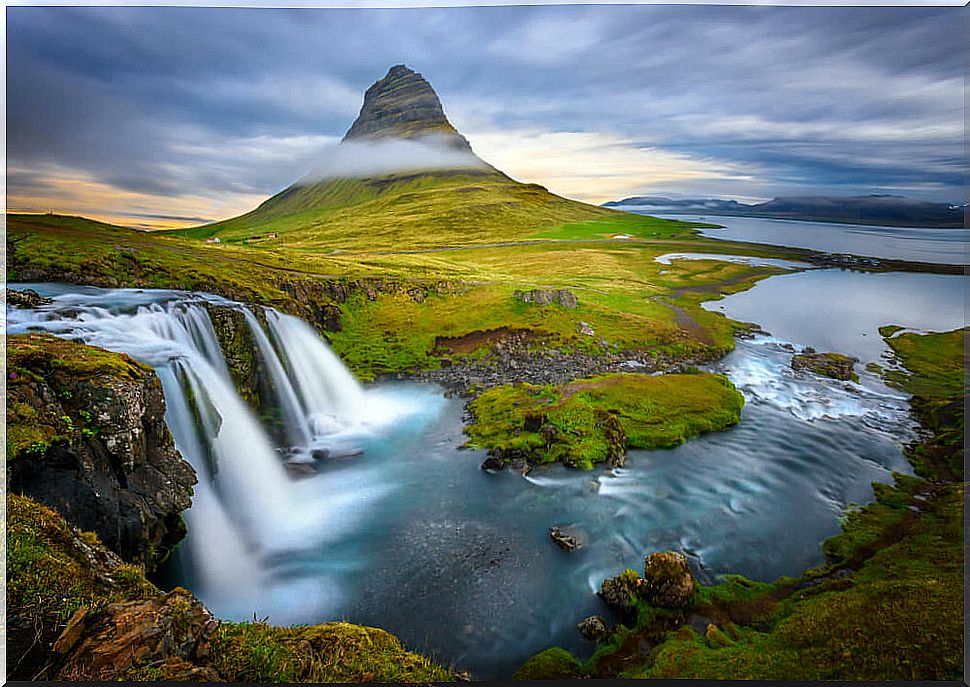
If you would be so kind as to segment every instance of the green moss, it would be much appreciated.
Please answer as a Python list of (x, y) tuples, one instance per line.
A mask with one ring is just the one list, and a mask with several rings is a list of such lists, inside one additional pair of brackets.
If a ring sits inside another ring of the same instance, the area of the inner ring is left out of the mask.
[(744, 399), (725, 377), (708, 373), (652, 376), (633, 374), (615, 374), (580, 380), (564, 386), (519, 384), (496, 387), (485, 392), (468, 405), (476, 420), (466, 428), (470, 445), (503, 452), (520, 451), (533, 462), (560, 462), (588, 469), (594, 464), (612, 459), (626, 448), (654, 449), (674, 446), (700, 433), (722, 429), (738, 422)]
[(898, 325), (885, 325), (878, 328), (878, 331), (881, 337), (886, 338), (890, 337), (897, 332), (905, 328)]
[(213, 665), (229, 682), (410, 682), (453, 681), (455, 675), (422, 656), (404, 650), (396, 638), (383, 630), (344, 623), (327, 623), (315, 626), (277, 627), (261, 623), (222, 623), (211, 642)]
[(582, 664), (567, 651), (559, 647), (552, 647), (528, 659), (512, 676), (512, 680), (545, 680), (577, 678), (581, 676)]
[(25, 497), (9, 494), (7, 498), (7, 608), (35, 618), (41, 623), (64, 624), (80, 606), (96, 606), (124, 598), (137, 598), (158, 591), (145, 579), (142, 568), (129, 564), (119, 564), (111, 567), (109, 579), (99, 576), (86, 556), (83, 546), (101, 546), (93, 533), (78, 533), (71, 529), (56, 512)]
[(964, 373), (967, 363), (965, 344), (970, 327), (947, 332), (926, 334), (906, 333), (885, 339), (906, 370), (889, 373), (889, 382), (915, 396), (934, 397), (943, 399), (958, 397), (966, 393), (966, 383)]

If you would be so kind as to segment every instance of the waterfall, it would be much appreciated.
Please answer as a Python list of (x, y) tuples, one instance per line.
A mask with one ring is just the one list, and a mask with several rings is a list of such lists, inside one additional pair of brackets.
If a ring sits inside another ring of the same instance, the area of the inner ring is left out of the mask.
[[(267, 308), (260, 319), (246, 306), (223, 299), (180, 292), (119, 289), (93, 291), (80, 299), (76, 293), (55, 293), (54, 303), (31, 310), (8, 310), (8, 332), (14, 334), (40, 330), (129, 355), (157, 369), (167, 403), (166, 420), (181, 454), (194, 466), (199, 478), (191, 509), (184, 514), (190, 534), (186, 554), (199, 581), (199, 596), (254, 608), (265, 591), (257, 584), (270, 562), (284, 558), (287, 551), (333, 535), (340, 525), (334, 509), (353, 497), (370, 497), (366, 489), (322, 499), (288, 475), (282, 455), (322, 456), (318, 447), (345, 446), (368, 421), (368, 402), (359, 383), (321, 338), (303, 321)], [(274, 446), (269, 433), (236, 390), (205, 303), (241, 310), (258, 355), (259, 369), (282, 412), (288, 446)], [(378, 401), (371, 415), (385, 416), (390, 408)]]
[(282, 359), (300, 402), (306, 424), (315, 435), (342, 430), (366, 420), (366, 412), (363, 390), (357, 381), (336, 355), (325, 346), (321, 346), (319, 337), (304, 321), (268, 309), (267, 318), (270, 332), (277, 347), (282, 352)]

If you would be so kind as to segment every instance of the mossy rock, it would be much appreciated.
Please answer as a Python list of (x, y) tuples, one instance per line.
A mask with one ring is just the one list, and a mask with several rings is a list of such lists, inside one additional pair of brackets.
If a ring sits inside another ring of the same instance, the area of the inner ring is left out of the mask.
[(553, 647), (531, 657), (514, 672), (512, 680), (540, 680), (573, 679), (582, 677), (582, 664), (569, 652), (559, 647)]
[(431, 682), (454, 681), (456, 675), (422, 656), (405, 650), (396, 637), (380, 629), (338, 622), (313, 626), (277, 627), (262, 623), (223, 623), (212, 638), (211, 651), (213, 665), (229, 682), (311, 682), (315, 683), (386, 682)]
[(819, 353), (812, 351), (805, 351), (792, 357), (791, 366), (793, 370), (808, 370), (815, 374), (842, 381), (849, 381), (858, 382), (859, 378), (853, 368), (858, 359), (836, 353), (830, 352)]
[(44, 676), (53, 644), (75, 611), (83, 607), (98, 608), (120, 599), (143, 598), (159, 592), (145, 577), (141, 567), (125, 563), (102, 545), (93, 533), (85, 533), (69, 526), (58, 513), (25, 497), (9, 494), (6, 499), (8, 650), (8, 663), (13, 679), (31, 679)]

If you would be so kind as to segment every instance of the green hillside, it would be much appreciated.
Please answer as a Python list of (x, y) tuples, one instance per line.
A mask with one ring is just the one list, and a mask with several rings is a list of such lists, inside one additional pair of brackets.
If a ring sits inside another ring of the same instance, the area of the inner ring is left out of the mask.
[[(619, 212), (577, 202), (554, 195), (539, 185), (519, 183), (494, 170), (461, 169), (363, 178), (339, 178), (304, 185), (296, 184), (273, 196), (250, 213), (221, 222), (170, 233), (198, 239), (216, 236), (223, 241), (251, 241), (289, 248), (319, 250), (367, 248), (371, 250), (417, 249), (431, 247), (519, 240), (563, 224), (619, 216)], [(274, 232), (278, 237), (265, 238)]]

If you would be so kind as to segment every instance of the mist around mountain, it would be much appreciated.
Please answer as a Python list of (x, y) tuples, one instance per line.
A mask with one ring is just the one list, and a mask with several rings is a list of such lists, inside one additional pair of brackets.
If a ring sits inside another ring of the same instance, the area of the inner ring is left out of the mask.
[(645, 213), (680, 213), (691, 214), (704, 213), (811, 221), (896, 226), (939, 228), (963, 228), (965, 206), (957, 206), (944, 203), (924, 201), (901, 196), (872, 194), (864, 196), (805, 196), (779, 197), (763, 203), (747, 204), (725, 199), (673, 199), (661, 196), (638, 196), (605, 203), (605, 207)]

